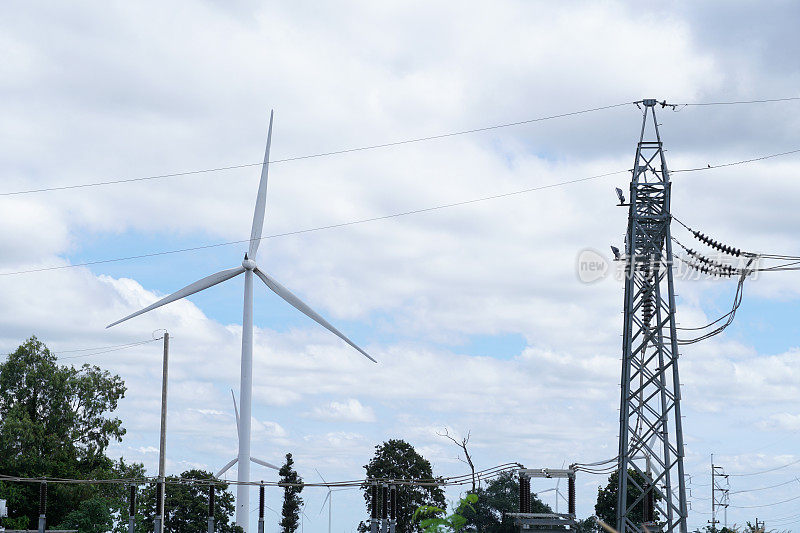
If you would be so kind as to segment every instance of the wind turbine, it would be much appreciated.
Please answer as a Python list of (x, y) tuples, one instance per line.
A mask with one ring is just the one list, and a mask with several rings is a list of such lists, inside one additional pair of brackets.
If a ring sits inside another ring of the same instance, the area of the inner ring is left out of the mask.
[[(251, 455), (250, 460), (254, 463), (278, 471), (280, 470), (280, 467), (268, 462), (256, 458)], [(238, 435), (240, 432), (240, 428), (239, 413), (233, 389), (231, 389), (231, 394), (233, 402), (237, 431)], [(215, 474), (214, 478), (219, 478), (233, 466), (238, 462), (238, 457), (228, 462), (224, 467)]]
[[(326, 502), (328, 505), (328, 533), (331, 533), (332, 529), (332, 493), (337, 492), (351, 490), (357, 490), (358, 487), (351, 487), (345, 488), (333, 489), (327, 485), (328, 493), (320, 509), (320, 515), (324, 509)], [(322, 476), (320, 472), (315, 468), (315, 470), (319, 477), (322, 479), (323, 483), (327, 484), (327, 482)]]
[(258, 267), (255, 260), (261, 239), (265, 214), (269, 158), (273, 120), (273, 114), (271, 111), (265, 154), (256, 201), (248, 250), (245, 254), (241, 266), (215, 273), (191, 284), (126, 317), (107, 325), (108, 328), (159, 307), (201, 291), (244, 273), (244, 293), (240, 393), (241, 418), (239, 426), (239, 438), (237, 488), (236, 524), (247, 531), (249, 518), (249, 499), (251, 426), (252, 398), (253, 302), (253, 274), (261, 279), (268, 288), (298, 310), (336, 335), (371, 361), (376, 362), (373, 358), (277, 281)]

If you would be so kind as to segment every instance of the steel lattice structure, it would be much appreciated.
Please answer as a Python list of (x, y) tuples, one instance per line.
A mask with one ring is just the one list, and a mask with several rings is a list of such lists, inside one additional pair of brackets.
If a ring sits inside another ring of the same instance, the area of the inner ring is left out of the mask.
[(656, 100), (644, 100), (642, 125), (630, 187), (629, 215), (625, 249), (625, 291), (619, 446), (619, 475), (617, 525), (618, 533), (652, 531), (687, 533), (687, 508), (683, 465), (684, 449), (681, 420), (674, 291), (670, 231), (670, 181), (655, 113)]

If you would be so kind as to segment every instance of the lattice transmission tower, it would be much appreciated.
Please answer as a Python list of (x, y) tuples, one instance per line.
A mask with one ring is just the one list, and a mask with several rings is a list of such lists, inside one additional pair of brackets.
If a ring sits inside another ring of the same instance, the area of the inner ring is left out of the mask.
[(656, 99), (639, 101), (643, 109), (643, 121), (632, 174), (629, 204), (629, 214), (625, 248), (625, 290), (618, 468), (619, 472), (617, 527), (619, 533), (653, 531), (687, 533), (687, 507), (683, 464), (684, 452), (681, 418), (672, 252), (670, 230), (670, 180), (655, 113)]

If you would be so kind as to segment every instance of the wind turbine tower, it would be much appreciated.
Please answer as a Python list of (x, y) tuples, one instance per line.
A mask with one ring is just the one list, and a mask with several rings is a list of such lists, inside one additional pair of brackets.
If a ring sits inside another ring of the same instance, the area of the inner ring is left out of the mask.
[(244, 273), (244, 296), (240, 388), (240, 401), (239, 444), (238, 456), (230, 465), (238, 461), (236, 512), (236, 523), (247, 532), (249, 523), (250, 463), (253, 459), (251, 455), (252, 377), (253, 341), (253, 280), (255, 275), (271, 290), (292, 306), (336, 335), (371, 361), (376, 362), (373, 358), (277, 281), (257, 266), (256, 258), (261, 239), (265, 215), (267, 184), (273, 120), (273, 114), (271, 111), (266, 147), (254, 212), (249, 247), (240, 266), (213, 274), (195, 282), (124, 318), (112, 323), (110, 327), (162, 306), (206, 289)]

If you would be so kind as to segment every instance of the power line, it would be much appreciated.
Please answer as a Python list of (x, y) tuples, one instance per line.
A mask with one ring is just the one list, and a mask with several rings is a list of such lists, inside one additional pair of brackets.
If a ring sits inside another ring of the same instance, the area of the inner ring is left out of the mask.
[(716, 165), (708, 165), (705, 167), (699, 167), (669, 171), (671, 173), (682, 173), (689, 172), (704, 171), (740, 165), (764, 160), (787, 155), (799, 153), (800, 149), (796, 149), (788, 151), (750, 159)]
[[(150, 339), (128, 344), (94, 349), (97, 351), (75, 355), (62, 357), (58, 357), (58, 360), (73, 359), (78, 358), (89, 357), (114, 352), (124, 350), (133, 347), (139, 346), (157, 341), (162, 339), (159, 338), (155, 339)], [(61, 353), (66, 353), (64, 352), (55, 352), (56, 354)], [(85, 350), (74, 350), (77, 351), (87, 351)]]
[(753, 505), (747, 506), (729, 505), (733, 508), (746, 509), (769, 507), (786, 503), (800, 499), (800, 495), (795, 497), (776, 502), (765, 504)]
[(783, 469), (800, 463), (800, 459), (797, 460), (784, 465), (765, 470), (755, 472), (740, 474), (728, 474), (732, 477), (744, 477), (758, 475), (775, 471)]
[[(86, 357), (108, 353), (123, 350), (129, 348), (138, 346), (157, 341), (162, 339), (160, 336), (159, 338), (149, 339), (130, 343), (97, 347), (66, 350), (52, 351), (51, 353), (57, 356), (58, 360), (70, 359)], [(68, 353), (75, 353), (78, 352), (90, 352), (69, 356), (59, 357), (59, 354)], [(13, 355), (13, 353), (1, 354), (7, 356)]]
[[(601, 178), (628, 172), (626, 169), (612, 172), (580, 178), (494, 195), (451, 203), (417, 209), (385, 215), (293, 231), (274, 234), (261, 237), (262, 240), (295, 235), (389, 219), (439, 210), (513, 196)], [(172, 250), (163, 251), (111, 259), (105, 259), (74, 264), (39, 268), (12, 272), (0, 272), (0, 276), (7, 276), (21, 274), (56, 270), (100, 264), (125, 261), (200, 250), (250, 242), (250, 239), (245, 239)]]
[[(615, 171), (602, 174), (573, 179), (525, 189), (467, 200), (374, 217), (286, 232), (263, 236), (261, 240), (283, 237), (337, 228), (417, 214), (519, 195), (597, 179), (623, 173), (631, 172), (629, 169)], [(227, 246), (236, 244), (249, 243), (250, 239), (244, 239), (197, 246), (108, 259), (103, 259), (74, 264), (45, 267), (9, 272), (0, 272), (0, 276), (7, 276), (49, 271), (140, 259)], [(800, 153), (799, 149), (792, 151), (729, 163), (719, 166), (729, 166), (746, 163), (789, 154)], [(672, 172), (692, 171), (696, 169), (673, 170)]]
[(730, 492), (731, 495), (736, 494), (753, 492), (771, 489), (795, 483), (800, 483), (800, 481), (796, 478), (791, 480), (781, 483), (764, 487), (757, 488), (751, 489), (746, 489), (734, 491)]
[[(429, 141), (511, 127), (578, 115), (621, 107), (632, 104), (637, 102), (624, 102), (615, 104), (553, 115), (453, 132), (413, 138), (384, 143), (290, 157), (269, 161), (270, 164), (289, 162), (378, 149)], [(0, 196), (10, 196), (77, 189), (100, 186), (112, 185), (194, 175), (261, 166), (264, 162), (254, 162), (203, 169), (112, 180), (26, 190), (2, 192)], [(751, 104), (800, 100), (800, 96), (787, 98), (741, 101), (688, 103), (670, 104), (684, 107), (691, 106), (705, 106)], [(704, 170), (729, 165), (720, 165), (712, 167), (701, 167), (672, 172), (686, 172)], [(765, 157), (764, 159), (796, 152), (800, 150)]]
[(770, 103), (794, 101), (800, 100), (800, 97), (788, 97), (784, 98), (767, 99), (753, 100), (731, 101), (710, 102), (690, 103), (680, 103), (675, 105), (686, 107), (689, 106), (706, 106), (729, 105), (751, 104), (762, 103)]
[[(616, 104), (547, 116), (477, 128), (384, 143), (291, 157), (269, 161), (270, 164), (289, 162), (378, 149), (447, 138), (475, 133), (557, 119), (630, 105), (633, 102), (626, 102)], [(144, 181), (224, 171), (258, 166), (262, 166), (263, 162), (247, 163), (212, 168), (131, 178), (71, 185), (7, 192), (0, 193), (0, 196), (10, 196), (84, 188)]]
[[(260, 485), (285, 487), (289, 486), (320, 487), (334, 488), (339, 487), (360, 487), (371, 481), (386, 481), (397, 485), (418, 486), (446, 486), (450, 485), (459, 486), (471, 483), (472, 472), (460, 475), (434, 478), (412, 479), (390, 479), (376, 478), (316, 483), (286, 483), (278, 481), (256, 481), (240, 482), (232, 480), (183, 478), (179, 477), (168, 477), (165, 482), (169, 484), (185, 484), (216, 485), (220, 484), (235, 485), (243, 484), (256, 486)], [(93, 479), (86, 479), (51, 477), (28, 477), (0, 474), (0, 481), (7, 482), (32, 483), (77, 484), (93, 485), (102, 484), (146, 484), (158, 481), (158, 477)], [(480, 474), (482, 479), (489, 479), (520, 468), (520, 463), (506, 463), (474, 472)]]

